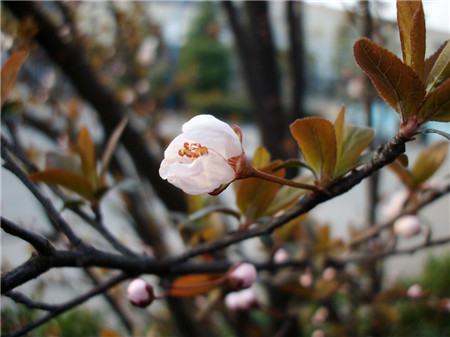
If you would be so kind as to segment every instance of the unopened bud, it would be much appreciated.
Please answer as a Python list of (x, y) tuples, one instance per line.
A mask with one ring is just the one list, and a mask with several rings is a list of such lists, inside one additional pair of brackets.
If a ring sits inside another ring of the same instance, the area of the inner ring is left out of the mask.
[(273, 259), (275, 263), (280, 264), (278, 263), (283, 263), (289, 260), (289, 255), (287, 251), (283, 248), (279, 248), (275, 253)]
[(325, 334), (323, 330), (316, 330), (312, 333), (311, 337), (325, 337)]
[(248, 288), (237, 292), (232, 292), (228, 294), (225, 298), (225, 304), (228, 309), (232, 311), (241, 310), (248, 310), (254, 306), (257, 302), (256, 296), (252, 288)]
[(326, 281), (331, 281), (335, 278), (337, 273), (335, 268), (331, 267), (326, 267), (322, 274), (322, 278)]
[(154, 294), (153, 287), (142, 279), (138, 278), (132, 281), (128, 286), (127, 291), (128, 298), (131, 304), (140, 307), (145, 307), (149, 305), (153, 302), (155, 298)]
[(325, 307), (320, 307), (314, 314), (311, 321), (313, 325), (319, 325), (324, 323), (327, 319), (329, 315), (329, 312), (327, 308)]
[(237, 289), (250, 287), (257, 279), (257, 273), (256, 269), (254, 265), (249, 263), (242, 263), (237, 266), (229, 273), (228, 278), (229, 282), (232, 287)]
[(307, 288), (311, 287), (311, 286), (313, 282), (313, 276), (311, 272), (309, 271), (305, 271), (307, 272), (302, 273), (299, 278), (299, 282), (301, 286)]
[(421, 286), (417, 284), (413, 284), (415, 285), (410, 286), (407, 292), (408, 297), (409, 297), (412, 299), (417, 299), (421, 298), (424, 294), (423, 290)]
[(420, 221), (418, 217), (414, 215), (405, 215), (396, 220), (394, 224), (394, 233), (398, 236), (408, 238), (412, 237), (420, 232)]

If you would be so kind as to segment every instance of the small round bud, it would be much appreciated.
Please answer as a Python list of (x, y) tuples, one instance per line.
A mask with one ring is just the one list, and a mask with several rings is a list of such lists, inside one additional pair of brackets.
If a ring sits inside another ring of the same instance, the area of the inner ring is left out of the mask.
[(289, 260), (289, 255), (287, 251), (283, 248), (279, 248), (275, 253), (273, 259), (275, 263), (280, 264), (278, 263), (283, 263)]
[(233, 268), (228, 276), (228, 280), (231, 286), (237, 289), (250, 287), (257, 279), (257, 273), (256, 269), (254, 265), (249, 263), (242, 263)]
[(142, 279), (140, 278), (136, 278), (128, 285), (127, 292), (128, 298), (131, 304), (140, 307), (145, 307), (149, 305), (154, 301), (155, 297), (153, 287)]
[(331, 267), (326, 267), (322, 274), (322, 278), (326, 281), (333, 281), (331, 280), (335, 279), (337, 273), (335, 268)]
[(318, 329), (318, 330), (313, 331), (313, 334), (312, 332), (311, 337), (325, 337), (325, 334), (323, 330)]
[(405, 215), (396, 220), (394, 224), (394, 233), (398, 236), (402, 237), (409, 238), (414, 236), (420, 232), (420, 221), (418, 217), (414, 215)]
[(305, 271), (307, 272), (302, 273), (299, 278), (299, 282), (302, 287), (308, 288), (312, 286), (313, 280), (313, 276), (311, 272), (309, 271)]
[(232, 292), (226, 295), (225, 300), (225, 304), (228, 309), (232, 311), (243, 310), (243, 311), (248, 310), (254, 306), (257, 302), (256, 296), (252, 288), (248, 288), (237, 292)]
[(329, 315), (329, 312), (327, 308), (325, 307), (320, 307), (314, 314), (312, 318), (311, 323), (314, 325), (319, 325), (324, 323), (327, 319)]
[(424, 294), (423, 290), (421, 286), (417, 284), (413, 284), (415, 285), (410, 286), (407, 292), (408, 297), (409, 297), (412, 299), (420, 299)]

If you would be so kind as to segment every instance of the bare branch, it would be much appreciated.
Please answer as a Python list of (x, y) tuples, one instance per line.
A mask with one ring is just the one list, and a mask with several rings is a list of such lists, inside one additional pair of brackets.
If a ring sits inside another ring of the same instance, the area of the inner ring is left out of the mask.
[(54, 248), (48, 240), (41, 236), (18, 226), (11, 221), (1, 217), (1, 228), (7, 233), (14, 236), (18, 237), (27, 242), (31, 244), (40, 254), (45, 255), (52, 255), (55, 250)]
[(17, 303), (23, 304), (30, 308), (34, 309), (38, 309), (48, 311), (55, 311), (58, 307), (59, 306), (35, 301), (29, 298), (20, 292), (11, 291), (3, 295), (10, 298)]

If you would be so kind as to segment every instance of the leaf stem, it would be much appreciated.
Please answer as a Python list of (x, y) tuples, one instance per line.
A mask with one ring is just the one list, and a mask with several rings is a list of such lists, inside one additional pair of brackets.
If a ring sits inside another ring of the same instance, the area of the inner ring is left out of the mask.
[(264, 172), (257, 169), (255, 169), (250, 173), (250, 177), (251, 176), (283, 185), (285, 185), (297, 188), (314, 191), (315, 192), (324, 193), (324, 189), (320, 187), (312, 185), (297, 182), (283, 178)]

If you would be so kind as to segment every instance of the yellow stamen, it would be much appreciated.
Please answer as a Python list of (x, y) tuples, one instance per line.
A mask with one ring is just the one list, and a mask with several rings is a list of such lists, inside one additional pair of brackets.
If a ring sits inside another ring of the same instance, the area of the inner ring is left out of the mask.
[(201, 156), (208, 154), (208, 148), (205, 146), (203, 146), (199, 143), (190, 143), (186, 142), (183, 144), (183, 148), (179, 149), (178, 151), (178, 155), (182, 157), (185, 156), (189, 158), (195, 159)]

